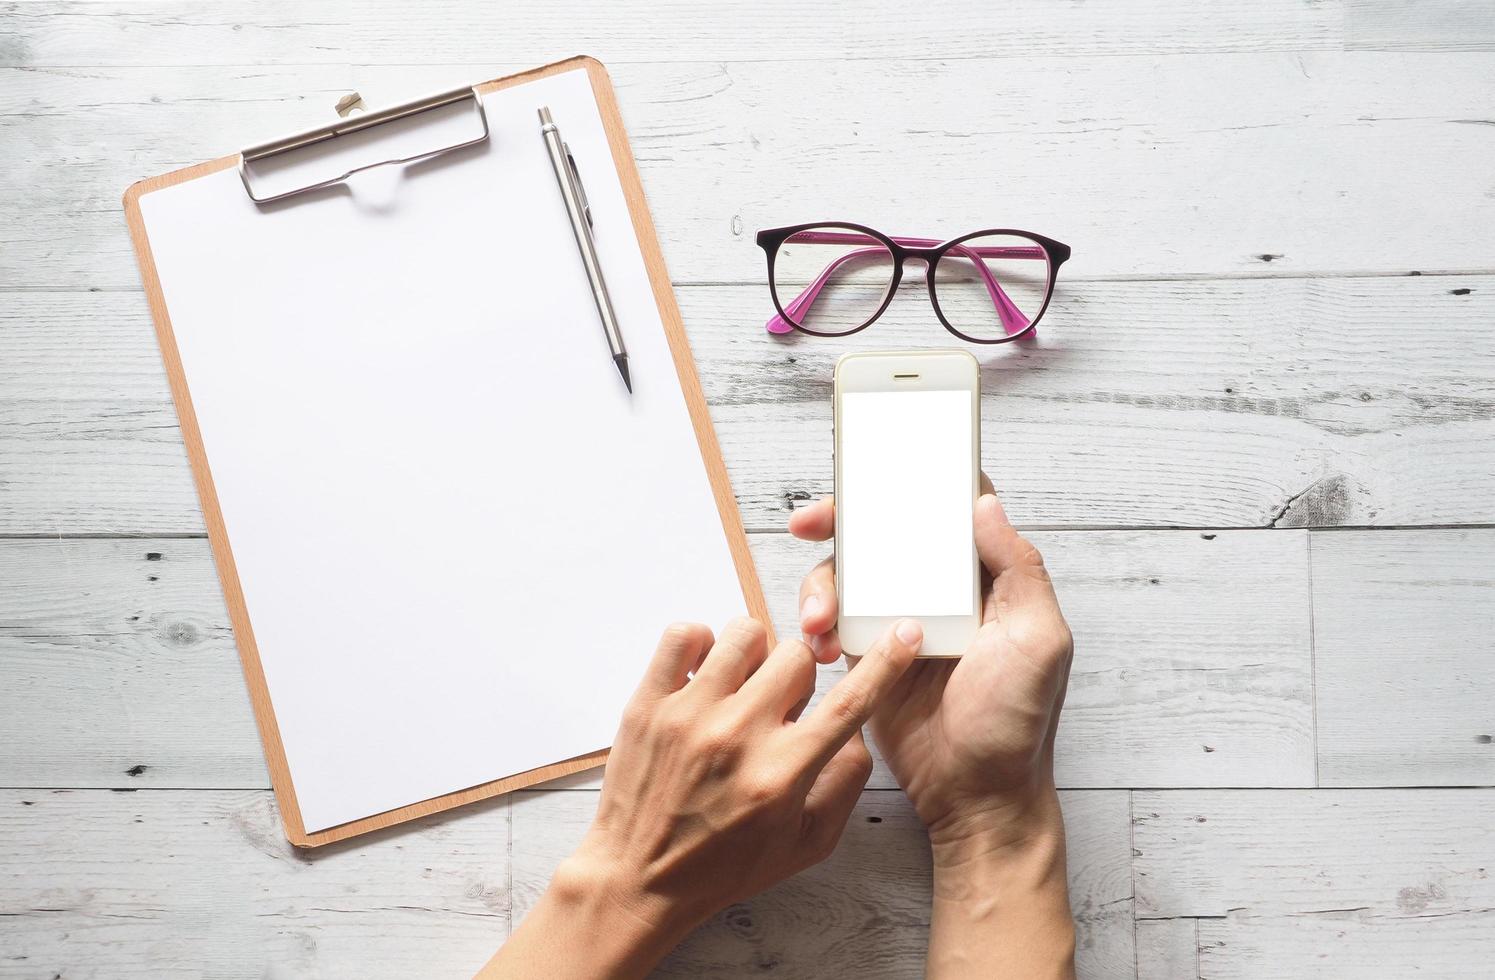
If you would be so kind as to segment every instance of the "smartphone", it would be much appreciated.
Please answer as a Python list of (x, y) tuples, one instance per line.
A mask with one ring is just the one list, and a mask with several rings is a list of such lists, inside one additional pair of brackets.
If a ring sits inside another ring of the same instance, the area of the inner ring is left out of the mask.
[(843, 651), (854, 656), (866, 652), (900, 617), (918, 618), (924, 627), (923, 657), (960, 657), (980, 626), (980, 578), (973, 534), (974, 505), (979, 495), (979, 364), (971, 354), (958, 350), (852, 353), (839, 358), (834, 386), (835, 452), (835, 558), (840, 610), (838, 629)]

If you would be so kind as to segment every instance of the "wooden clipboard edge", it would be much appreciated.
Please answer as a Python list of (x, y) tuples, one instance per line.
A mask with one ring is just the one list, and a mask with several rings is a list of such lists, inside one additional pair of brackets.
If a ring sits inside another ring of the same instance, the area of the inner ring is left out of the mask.
[(772, 622), (725, 462), (700, 382), (684, 325), (674, 296), (672, 285), (609, 75), (603, 63), (589, 56), (581, 56), (559, 63), (567, 70), (574, 65), (586, 67), (637, 235), (691, 420), (749, 612), (768, 629), (770, 647), (775, 643)]
[[(298, 848), (317, 847), (431, 815), (605, 764), (607, 748), (311, 833), (305, 829), (243, 593), (139, 203), (143, 195), (239, 165), (237, 153), (137, 182), (128, 187), (123, 199), (126, 221), (136, 255), (216, 566), (287, 840)], [(749, 612), (772, 630), (771, 619), (692, 355), (608, 73), (602, 63), (591, 56), (580, 56), (474, 86), (480, 95), (584, 67), (592, 85), (698, 443)]]

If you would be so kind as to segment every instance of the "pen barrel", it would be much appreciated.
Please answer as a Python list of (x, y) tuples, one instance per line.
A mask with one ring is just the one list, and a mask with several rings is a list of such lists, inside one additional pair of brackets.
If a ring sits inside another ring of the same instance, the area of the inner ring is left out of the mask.
[(560, 135), (554, 124), (542, 118), (542, 132), (588, 280), (611, 354), (615, 358), (627, 353), (601, 268), (592, 234)]

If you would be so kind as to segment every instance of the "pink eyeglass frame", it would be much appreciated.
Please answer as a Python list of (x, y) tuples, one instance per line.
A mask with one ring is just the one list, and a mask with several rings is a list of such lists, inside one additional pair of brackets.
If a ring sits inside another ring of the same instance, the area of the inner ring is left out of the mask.
[[(766, 253), (770, 290), (777, 313), (765, 325), (769, 333), (786, 334), (796, 331), (823, 337), (847, 336), (865, 329), (878, 319), (888, 307), (900, 284), (904, 262), (911, 258), (926, 261), (929, 297), (939, 320), (948, 331), (965, 341), (980, 344), (1006, 343), (1032, 333), (1050, 303), (1059, 267), (1072, 255), (1069, 245), (1029, 232), (1013, 229), (986, 229), (941, 243), (934, 239), (888, 236), (868, 227), (845, 222), (815, 222), (759, 231), (755, 241)], [(834, 273), (849, 262), (881, 257), (892, 254), (892, 277), (878, 309), (866, 320), (850, 330), (834, 332), (819, 331), (800, 324), (799, 317), (812, 305)], [(1007, 335), (995, 339), (972, 337), (953, 326), (940, 306), (935, 285), (935, 271), (939, 259), (951, 251), (969, 259), (981, 277)], [(832, 260), (817, 278), (786, 303), (780, 298), (773, 271), (779, 248), (792, 237), (801, 243), (859, 245), (867, 247), (848, 252)], [(1029, 318), (1013, 303), (986, 265), (977, 258), (1045, 259), (1048, 273), (1044, 301), (1037, 314)], [(1014, 246), (969, 246), (964, 243), (993, 234), (1023, 238), (1034, 244)]]

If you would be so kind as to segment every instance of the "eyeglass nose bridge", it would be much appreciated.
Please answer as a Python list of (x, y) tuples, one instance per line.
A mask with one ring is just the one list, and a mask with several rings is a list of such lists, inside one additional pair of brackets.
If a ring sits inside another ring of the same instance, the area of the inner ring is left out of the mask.
[(903, 279), (907, 262), (916, 261), (924, 263), (925, 267), (923, 278), (931, 301), (937, 305), (936, 286), (936, 266), (941, 257), (942, 248), (938, 246), (924, 247), (899, 246), (900, 252), (895, 258), (896, 268), (891, 291), (896, 292)]
[(928, 268), (932, 268), (936, 261), (941, 250), (939, 246), (931, 247), (912, 247), (899, 245), (896, 257), (900, 268), (911, 259), (924, 262)]

